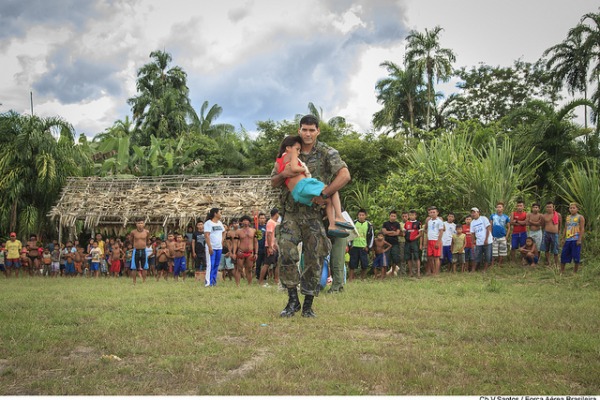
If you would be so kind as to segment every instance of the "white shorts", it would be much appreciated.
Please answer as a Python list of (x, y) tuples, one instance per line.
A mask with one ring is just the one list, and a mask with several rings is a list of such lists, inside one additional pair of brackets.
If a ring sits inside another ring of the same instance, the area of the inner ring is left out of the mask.
[(492, 256), (494, 257), (503, 256), (507, 256), (508, 252), (508, 250), (507, 241), (505, 237), (500, 237), (502, 238), (493, 238), (492, 247)]

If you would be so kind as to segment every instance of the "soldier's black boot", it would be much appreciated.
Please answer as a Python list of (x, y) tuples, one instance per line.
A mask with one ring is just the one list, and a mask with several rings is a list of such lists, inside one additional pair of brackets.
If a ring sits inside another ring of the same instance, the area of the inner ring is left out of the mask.
[(301, 309), (301, 305), (298, 296), (297, 287), (288, 288), (288, 294), (289, 298), (286, 306), (282, 312), (280, 313), (280, 317), (292, 317), (295, 313)]
[(312, 305), (314, 297), (314, 296), (310, 295), (306, 295), (304, 299), (304, 302), (302, 308), (302, 317), (307, 317), (311, 318), (316, 317), (316, 315), (312, 309)]

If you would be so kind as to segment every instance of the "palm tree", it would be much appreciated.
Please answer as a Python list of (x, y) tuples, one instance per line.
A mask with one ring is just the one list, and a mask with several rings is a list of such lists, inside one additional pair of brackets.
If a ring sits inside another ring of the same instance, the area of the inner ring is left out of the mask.
[(380, 129), (380, 128), (389, 127), (388, 131), (399, 131), (409, 120), (408, 135), (415, 137), (415, 129), (416, 119), (422, 115), (423, 107), (426, 100), (422, 88), (424, 85), (421, 75), (417, 73), (416, 69), (403, 69), (398, 65), (390, 61), (385, 61), (379, 65), (385, 67), (388, 72), (388, 77), (379, 80), (376, 85), (377, 97), (377, 101), (383, 104), (383, 108), (375, 113), (373, 117), (373, 121), (375, 128)]
[(79, 146), (75, 144), (73, 127), (61, 118), (42, 118), (37, 116), (21, 115), (11, 111), (0, 115), (0, 201), (0, 229), (16, 230), (22, 235), (48, 230), (46, 215), (56, 200), (67, 177), (79, 174), (82, 168), (86, 167), (90, 162)]
[(214, 121), (219, 118), (223, 111), (222, 107), (215, 103), (209, 110), (209, 101), (204, 101), (201, 107), (199, 116), (193, 125), (199, 133), (215, 138), (225, 135), (229, 132), (235, 132), (235, 127), (230, 124), (215, 124)]
[(600, 135), (600, 119), (598, 113), (600, 110), (600, 13), (587, 13), (581, 18), (580, 23), (569, 32), (569, 36), (577, 37), (581, 37), (583, 50), (586, 54), (588, 61), (588, 70), (591, 71), (589, 81), (596, 83), (596, 90), (592, 96), (592, 102), (597, 106), (596, 110), (592, 110), (592, 117), (596, 124), (596, 129), (593, 141), (590, 145), (594, 152), (595, 157), (599, 155)]
[(435, 107), (434, 88), (433, 82), (435, 77), (438, 83), (441, 81), (446, 82), (451, 77), (452, 71), (451, 63), (456, 62), (456, 57), (453, 51), (450, 49), (440, 47), (439, 37), (442, 30), (441, 26), (436, 26), (430, 31), (426, 28), (424, 33), (412, 30), (407, 37), (407, 48), (406, 59), (408, 68), (416, 68), (420, 75), (426, 77), (427, 87), (427, 101), (428, 99), (426, 122), (426, 129), (429, 130), (431, 126), (430, 119), (432, 106)]
[(163, 51), (153, 51), (150, 55), (153, 61), (145, 65), (138, 70), (137, 87), (138, 95), (127, 101), (131, 105), (136, 131), (134, 138), (136, 144), (149, 145), (151, 135), (158, 137), (176, 137), (188, 130), (188, 124), (197, 122), (198, 118), (191, 104), (189, 97), (189, 90), (186, 83), (187, 75), (179, 66), (167, 69), (172, 59), (171, 55)]
[[(552, 55), (546, 63), (546, 67), (553, 70), (554, 79), (561, 84), (565, 83), (570, 93), (574, 95), (575, 91), (579, 91), (584, 93), (584, 99), (588, 99), (587, 90), (588, 66), (590, 59), (589, 47), (583, 46), (581, 32), (571, 30), (567, 38), (562, 42), (546, 50), (543, 54), (545, 56)], [(585, 119), (585, 128), (587, 128), (587, 106), (584, 107)]]

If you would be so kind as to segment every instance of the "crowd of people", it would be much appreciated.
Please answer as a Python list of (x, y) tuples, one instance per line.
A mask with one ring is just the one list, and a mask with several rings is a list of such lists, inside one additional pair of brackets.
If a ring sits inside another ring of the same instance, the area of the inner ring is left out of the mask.
[(255, 222), (248, 216), (232, 219), (227, 226), (220, 221), (221, 216), (219, 208), (210, 211), (208, 220), (198, 222), (195, 228), (190, 225), (185, 233), (171, 232), (164, 237), (150, 235), (142, 217), (136, 223), (136, 228), (125, 238), (113, 237), (105, 238), (99, 233), (86, 244), (82, 244), (77, 240), (60, 243), (56, 240), (43, 244), (34, 233), (24, 245), (14, 232), (10, 233), (8, 241), (0, 243), (0, 270), (7, 278), (12, 276), (69, 277), (130, 277), (135, 285), (139, 277), (145, 282), (148, 277), (167, 280), (171, 277), (176, 281), (185, 281), (187, 275), (210, 286), (215, 286), (218, 271), (222, 271), (222, 279), (235, 280), (238, 286), (242, 277), (251, 285), (254, 275), (261, 285), (269, 285), (265, 282), (271, 277), (277, 284), (279, 280), (276, 264), (276, 254), (277, 246), (274, 235), (274, 227), (279, 217), (278, 209), (271, 210), (271, 217), (268, 221), (264, 213), (256, 214)]
[[(132, 277), (134, 284), (138, 278), (185, 280), (188, 275), (208, 286), (216, 285), (219, 270), (223, 279), (235, 280), (238, 287), (243, 278), (250, 285), (255, 278), (260, 285), (267, 286), (269, 277), (279, 284), (278, 251), (275, 229), (280, 220), (279, 211), (273, 208), (269, 220), (264, 213), (231, 219), (228, 224), (223, 224), (219, 208), (213, 208), (205, 221), (199, 221), (195, 228), (190, 225), (185, 233), (171, 232), (164, 238), (149, 235), (142, 218), (136, 224), (136, 228), (125, 238), (112, 237), (105, 240), (100, 233), (90, 240), (85, 248), (77, 240), (59, 244), (56, 240), (42, 245), (35, 234), (23, 245), (12, 232), (9, 240), (0, 244), (0, 269), (5, 276), (88, 277)], [(527, 213), (523, 202), (517, 202), (515, 209), (510, 215), (504, 214), (504, 203), (498, 202), (495, 213), (488, 217), (481, 214), (479, 209), (472, 208), (470, 214), (457, 224), (454, 213), (447, 213), (445, 220), (439, 216), (437, 207), (429, 207), (427, 219), (421, 224), (415, 209), (398, 214), (394, 209), (376, 236), (365, 210), (359, 210), (353, 224), (346, 220), (348, 228), (356, 229), (357, 236), (345, 247), (350, 280), (355, 279), (358, 267), (363, 280), (370, 269), (375, 279), (403, 275), (419, 277), (423, 274), (438, 275), (443, 267), (452, 272), (475, 272), (478, 267), (485, 271), (494, 265), (502, 266), (505, 259), (535, 268), (540, 260), (540, 253), (544, 252), (546, 263), (558, 265), (561, 244), (560, 268), (563, 272), (566, 264), (573, 262), (575, 273), (580, 268), (581, 246), (585, 231), (585, 218), (579, 214), (577, 204), (571, 202), (565, 222), (549, 201), (543, 214), (536, 202)]]
[(479, 208), (473, 207), (461, 223), (456, 221), (455, 213), (448, 213), (445, 220), (440, 216), (437, 207), (428, 207), (428, 216), (422, 225), (416, 211), (402, 212), (400, 221), (396, 211), (392, 211), (375, 239), (372, 225), (368, 222), (366, 210), (359, 210), (355, 224), (360, 236), (352, 242), (349, 254), (350, 280), (354, 279), (355, 272), (360, 264), (363, 279), (369, 266), (369, 251), (374, 253), (373, 268), (375, 277), (383, 279), (390, 274), (405, 273), (410, 276), (420, 276), (422, 271), (427, 274), (439, 274), (442, 266), (447, 266), (447, 271), (474, 272), (479, 268), (486, 271), (494, 265), (502, 266), (505, 258), (525, 266), (537, 267), (541, 252), (545, 253), (545, 264), (558, 266), (560, 252), (560, 272), (564, 272), (566, 264), (574, 262), (574, 272), (578, 271), (581, 261), (581, 247), (585, 232), (585, 218), (580, 214), (578, 205), (574, 203), (569, 204), (569, 214), (565, 219), (556, 211), (553, 202), (547, 202), (543, 214), (538, 203), (533, 203), (530, 212), (525, 211), (524, 202), (518, 201), (513, 212), (509, 215), (504, 214), (504, 202), (496, 203), (496, 212), (487, 217), (481, 214)]

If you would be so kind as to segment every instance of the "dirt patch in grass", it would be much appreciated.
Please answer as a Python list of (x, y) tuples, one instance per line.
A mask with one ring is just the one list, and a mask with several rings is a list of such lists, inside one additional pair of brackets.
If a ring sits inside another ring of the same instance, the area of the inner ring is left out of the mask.
[(267, 358), (269, 354), (267, 350), (263, 348), (259, 348), (253, 356), (248, 360), (242, 363), (241, 365), (234, 369), (230, 370), (222, 377), (222, 381), (227, 381), (231, 379), (243, 377), (255, 369), (264, 362)]
[(0, 359), (0, 376), (1, 376), (8, 370), (9, 366), (9, 361), (5, 359)]

